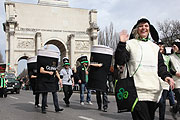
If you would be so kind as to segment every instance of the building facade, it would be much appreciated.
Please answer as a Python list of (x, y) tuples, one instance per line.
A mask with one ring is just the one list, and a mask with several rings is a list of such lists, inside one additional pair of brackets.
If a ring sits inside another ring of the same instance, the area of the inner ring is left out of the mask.
[(97, 22), (97, 11), (93, 9), (92, 10), (76, 8), (72, 8), (68, 6), (68, 1), (62, 0), (39, 0), (37, 4), (29, 4), (13, 2), (5, 2), (6, 22), (2, 25), (4, 25), (4, 29), (6, 36), (6, 63), (9, 63), (12, 69), (14, 69), (17, 74), (18, 61), (22, 59), (26, 59), (33, 56), (37, 55), (37, 50), (42, 48), (46, 45), (51, 44), (57, 46), (60, 51), (60, 57), (61, 59), (66, 56), (70, 59), (71, 67), (76, 66), (76, 62), (78, 58), (82, 55), (86, 55), (90, 58), (90, 50), (92, 45), (98, 45), (97, 36), (98, 29)]

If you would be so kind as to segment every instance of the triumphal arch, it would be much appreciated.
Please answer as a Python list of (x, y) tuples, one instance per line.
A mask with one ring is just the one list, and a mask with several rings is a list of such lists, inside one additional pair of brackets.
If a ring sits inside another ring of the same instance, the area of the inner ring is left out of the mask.
[(11, 67), (17, 71), (18, 61), (25, 58), (26, 59), (30, 57), (35, 56), (37, 52), (37, 50), (42, 48), (48, 44), (52, 44), (58, 47), (61, 53), (61, 59), (65, 56), (70, 58), (71, 67), (74, 67), (78, 58), (83, 54), (84, 55), (90, 56), (90, 50), (92, 45), (98, 45), (97, 36), (98, 27), (97, 24), (97, 11), (93, 9), (92, 10), (76, 8), (72, 8), (68, 6), (68, 1), (62, 0), (39, 0), (37, 4), (32, 4), (12, 2), (5, 2), (6, 22), (2, 25), (4, 25), (4, 30), (6, 34), (6, 63), (10, 63)]

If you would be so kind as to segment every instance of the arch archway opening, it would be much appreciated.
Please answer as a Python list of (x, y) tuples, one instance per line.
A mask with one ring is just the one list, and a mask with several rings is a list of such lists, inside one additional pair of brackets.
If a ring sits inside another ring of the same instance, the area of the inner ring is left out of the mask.
[(66, 50), (65, 46), (61, 41), (57, 40), (49, 40), (46, 44), (45, 42), (44, 48), (47, 49), (53, 50), (59, 52), (59, 62), (58, 69), (61, 69), (62, 65), (61, 67), (62, 63), (62, 60), (61, 59), (66, 56)]
[(26, 56), (23, 56), (18, 59), (17, 70), (17, 76), (25, 76), (23, 77), (27, 76), (28, 72), (27, 71), (27, 59), (30, 57)]

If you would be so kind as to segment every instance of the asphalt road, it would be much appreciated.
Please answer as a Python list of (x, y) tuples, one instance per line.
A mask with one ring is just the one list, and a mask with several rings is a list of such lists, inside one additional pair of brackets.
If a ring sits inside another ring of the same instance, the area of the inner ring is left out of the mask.
[[(34, 103), (34, 96), (32, 95), (32, 91), (27, 91), (21, 90), (21, 94), (8, 94), (8, 98), (0, 98), (0, 120), (131, 120), (132, 118), (130, 113), (117, 113), (117, 109), (115, 99), (116, 98), (112, 95), (108, 95), (108, 98), (110, 102), (109, 107), (107, 112), (99, 111), (97, 109), (95, 94), (92, 94), (92, 99), (93, 105), (90, 105), (86, 103), (85, 103), (84, 107), (79, 104), (79, 94), (78, 92), (74, 92), (70, 101), (71, 101), (70, 107), (66, 107), (62, 99), (63, 99), (63, 92), (59, 92), (58, 94), (59, 102), (60, 106), (64, 108), (64, 110), (65, 111), (56, 113), (54, 109), (52, 97), (51, 93), (48, 94), (48, 105), (47, 114), (42, 114), (40, 108), (35, 108)], [(167, 105), (166, 112), (166, 120), (172, 120), (171, 113), (170, 115), (169, 109), (169, 105)], [(158, 120), (158, 109), (157, 111), (155, 120)], [(178, 117), (180, 120), (180, 116), (178, 113)], [(41, 102), (41, 96), (40, 98), (40, 104)]]

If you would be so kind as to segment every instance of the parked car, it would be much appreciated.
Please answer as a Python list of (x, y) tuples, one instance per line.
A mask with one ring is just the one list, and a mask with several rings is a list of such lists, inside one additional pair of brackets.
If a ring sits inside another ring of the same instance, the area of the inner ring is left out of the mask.
[(10, 91), (12, 93), (16, 92), (16, 94), (19, 94), (20, 92), (20, 82), (16, 80), (16, 75), (15, 77), (14, 73), (7, 73), (5, 77), (8, 81), (7, 86), (7, 92)]

